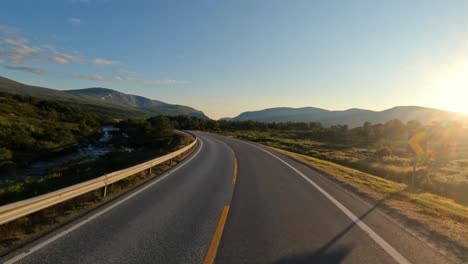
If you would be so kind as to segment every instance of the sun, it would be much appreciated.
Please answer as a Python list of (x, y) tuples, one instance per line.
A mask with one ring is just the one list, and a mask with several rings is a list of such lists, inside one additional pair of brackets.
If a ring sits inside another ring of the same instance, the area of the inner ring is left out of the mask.
[(448, 67), (433, 81), (430, 98), (432, 102), (436, 107), (465, 114), (468, 114), (468, 60), (467, 62), (461, 64), (459, 63), (455, 66)]

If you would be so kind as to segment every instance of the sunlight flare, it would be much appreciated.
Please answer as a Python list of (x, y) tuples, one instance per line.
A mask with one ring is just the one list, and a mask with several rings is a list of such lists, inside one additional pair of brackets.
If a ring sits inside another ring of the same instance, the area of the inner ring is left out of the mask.
[(434, 105), (437, 105), (438, 107), (452, 111), (468, 114), (468, 61), (464, 61), (448, 67), (445, 71), (436, 78), (432, 84), (431, 94), (430, 95)]

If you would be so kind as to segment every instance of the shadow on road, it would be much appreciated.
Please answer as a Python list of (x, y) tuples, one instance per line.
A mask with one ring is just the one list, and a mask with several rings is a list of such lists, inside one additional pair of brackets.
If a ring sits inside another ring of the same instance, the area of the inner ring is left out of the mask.
[(272, 263), (277, 264), (290, 264), (313, 263), (328, 263), (332, 264), (337, 263), (341, 263), (347, 255), (351, 252), (352, 248), (351, 246), (343, 247), (342, 246), (332, 250), (332, 246), (340, 240), (344, 236), (355, 226), (372, 212), (375, 210), (387, 200), (398, 194), (404, 190), (395, 192), (388, 195), (384, 198), (380, 200), (376, 203), (368, 210), (358, 218), (358, 220), (353, 222), (346, 227), (333, 238), (313, 253), (308, 254), (288, 256), (281, 259)]
[(310, 254), (297, 255), (285, 257), (272, 263), (276, 264), (304, 264), (317, 263), (321, 264), (330, 263), (341, 263), (350, 252), (352, 248), (342, 247), (341, 248), (330, 250), (330, 252), (317, 252)]

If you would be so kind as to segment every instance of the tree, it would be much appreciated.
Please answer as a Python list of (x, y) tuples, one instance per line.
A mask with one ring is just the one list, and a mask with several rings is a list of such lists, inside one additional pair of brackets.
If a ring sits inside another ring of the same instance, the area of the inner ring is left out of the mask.
[(407, 133), (405, 125), (399, 120), (398, 119), (394, 119), (389, 121), (384, 124), (384, 134), (387, 139), (392, 140), (396, 140), (400, 139), (405, 138), (407, 137)]
[(150, 129), (146, 132), (147, 140), (149, 142), (154, 145), (158, 145), (169, 142), (171, 137), (172, 137), (174, 132), (173, 129), (173, 125), (169, 118), (168, 118), (164, 116), (157, 116), (149, 119), (148, 120), (149, 124), (151, 125)]
[(346, 125), (333, 125), (328, 129), (329, 139), (336, 142), (346, 142), (347, 136), (348, 126)]
[(375, 134), (374, 129), (371, 122), (365, 121), (362, 127), (362, 133), (365, 138), (367, 143), (368, 143), (372, 142), (375, 138)]
[(409, 133), (413, 134), (424, 129), (423, 125), (417, 120), (411, 120), (407, 122), (406, 126)]

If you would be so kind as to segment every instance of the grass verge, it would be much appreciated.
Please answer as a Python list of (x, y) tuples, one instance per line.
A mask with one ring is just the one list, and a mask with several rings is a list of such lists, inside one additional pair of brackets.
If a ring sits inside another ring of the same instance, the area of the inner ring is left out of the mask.
[[(412, 164), (413, 156), (408, 152), (406, 142), (391, 142), (392, 148), (383, 147), (379, 144), (366, 144), (327, 142), (321, 142), (313, 140), (299, 131), (218, 131), (225, 135), (247, 140), (320, 159), (324, 160), (396, 182), (410, 184), (412, 180)], [(441, 163), (439, 168), (431, 168), (422, 157), (417, 167), (415, 181), (415, 187), (418, 192), (426, 192), (449, 198), (462, 205), (468, 206), (468, 143), (461, 142), (457, 146), (457, 151), (451, 151), (449, 163)], [(388, 153), (383, 156), (378, 153), (383, 150)]]

